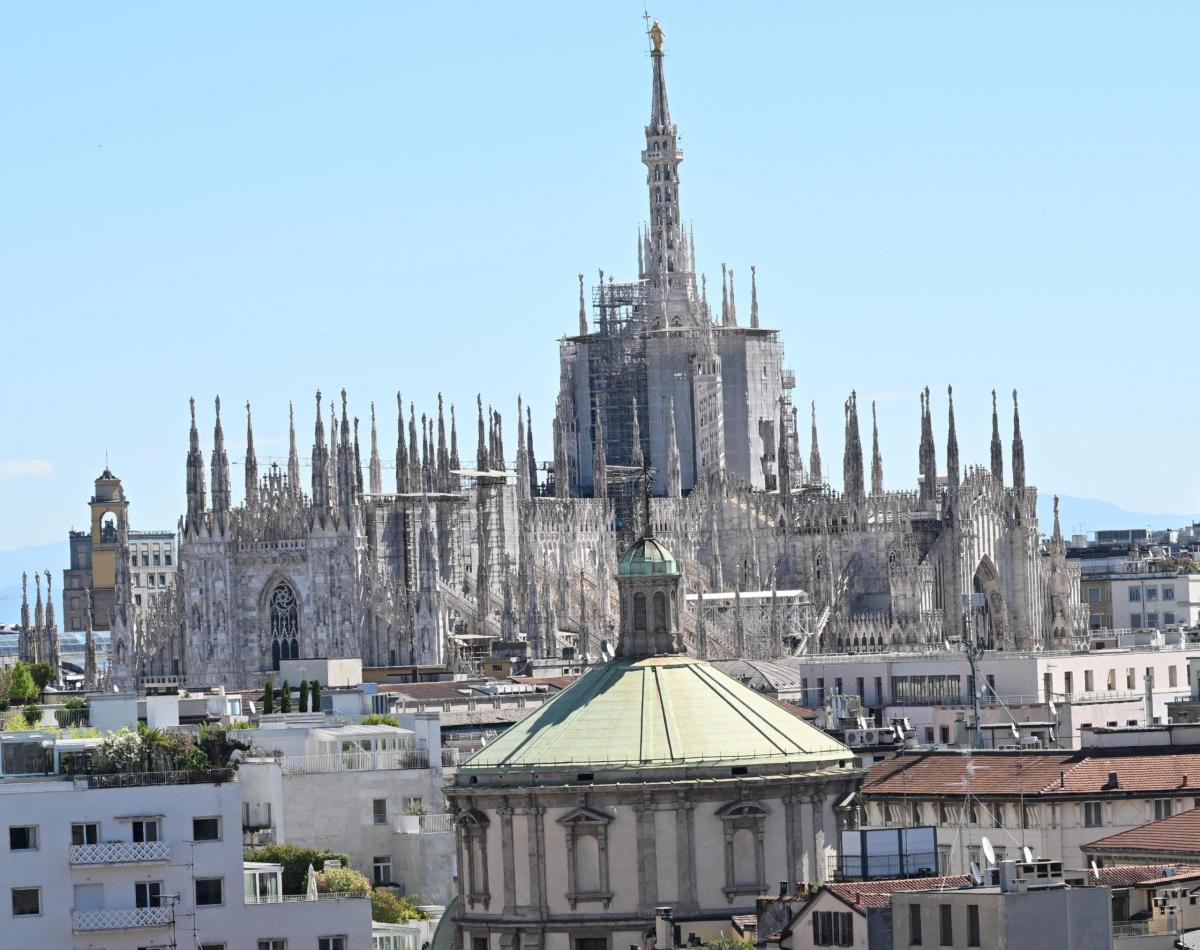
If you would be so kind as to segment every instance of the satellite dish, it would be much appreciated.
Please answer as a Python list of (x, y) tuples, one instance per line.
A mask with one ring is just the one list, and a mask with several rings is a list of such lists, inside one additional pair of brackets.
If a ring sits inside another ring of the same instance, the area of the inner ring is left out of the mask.
[(1010, 724), (1010, 730), (1014, 740), (1020, 740), (1020, 732), (1015, 724)]
[(974, 887), (978, 887), (982, 885), (982, 876), (979, 867), (975, 861), (970, 861), (970, 878)]
[(990, 867), (994, 866), (996, 862), (995, 852), (992, 843), (988, 837), (984, 836), (981, 841), (982, 851), (987, 864)]
[(1033, 851), (1027, 846), (1023, 846), (1022, 851), (1025, 863), (1032, 863), (1034, 859)]
[(1099, 869), (1095, 859), (1090, 860), (1090, 867), (1098, 882), (1100, 879)]
[(1048, 706), (1051, 715), (1057, 718), (1057, 708), (1055, 702), (1051, 701)]

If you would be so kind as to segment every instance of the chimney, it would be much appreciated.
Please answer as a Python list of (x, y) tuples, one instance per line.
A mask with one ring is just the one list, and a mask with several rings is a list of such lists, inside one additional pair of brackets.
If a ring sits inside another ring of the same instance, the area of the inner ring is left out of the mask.
[(1105, 788), (1106, 790), (1120, 789), (1119, 773), (1115, 771), (1110, 771), (1108, 774), (1108, 778)]
[(673, 912), (671, 907), (667, 906), (656, 907), (655, 926), (655, 948), (669, 948), (674, 946)]

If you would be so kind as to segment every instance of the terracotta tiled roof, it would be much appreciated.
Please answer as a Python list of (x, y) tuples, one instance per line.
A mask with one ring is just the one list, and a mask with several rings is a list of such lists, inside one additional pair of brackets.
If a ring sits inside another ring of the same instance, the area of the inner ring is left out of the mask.
[[(991, 751), (961, 752), (927, 751), (903, 753), (872, 768), (861, 789), (865, 798), (877, 795), (940, 796), (963, 796), (969, 791), (972, 796), (1069, 796), (1147, 792), (1200, 792), (1200, 751), (1160, 751), (1148, 754), (1139, 750), (1124, 751), (1107, 749), (1066, 752), (1001, 752)], [(1118, 784), (1114, 789), (1109, 783), (1110, 772), (1117, 774)]]
[(825, 884), (824, 888), (863, 912), (869, 907), (885, 907), (890, 905), (891, 897), (894, 893), (946, 889), (960, 889), (970, 885), (970, 878), (966, 874), (953, 876), (882, 880)]
[(811, 709), (794, 703), (790, 703), (786, 701), (772, 698), (772, 701), (796, 717), (811, 722), (817, 719), (817, 713)]
[(1148, 823), (1132, 829), (1098, 839), (1085, 846), (1085, 850), (1108, 850), (1124, 852), (1141, 851), (1159, 853), (1169, 853), (1175, 851), (1192, 854), (1200, 852), (1200, 808), (1194, 808), (1168, 818)]
[(1200, 866), (1154, 864), (1156, 865), (1135, 865), (1098, 868), (1099, 883), (1111, 887), (1130, 887), (1155, 885), (1200, 877)]
[(450, 700), (462, 700), (466, 698), (484, 698), (488, 695), (476, 688), (479, 684), (466, 681), (440, 681), (436, 682), (380, 684), (378, 688), (380, 693), (399, 694), (418, 701), (431, 702)]

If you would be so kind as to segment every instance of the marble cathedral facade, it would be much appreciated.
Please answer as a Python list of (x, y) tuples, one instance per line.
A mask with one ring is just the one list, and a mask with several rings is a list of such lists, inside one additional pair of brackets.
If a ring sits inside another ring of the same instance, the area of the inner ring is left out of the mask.
[[(538, 660), (573, 652), (595, 658), (614, 637), (616, 552), (640, 531), (636, 481), (643, 468), (652, 473), (654, 530), (680, 557), (693, 595), (771, 591), (758, 599), (764, 634), (749, 637), (739, 595), (724, 624), (705, 624), (703, 609), (683, 612), (684, 640), (700, 656), (940, 648), (943, 640), (973, 637), (998, 650), (1065, 648), (1086, 631), (1075, 570), (1067, 564), (1058, 523), (1048, 543), (1039, 538), (1035, 487), (1028, 486), (1015, 392), (1010, 474), (1006, 475), (996, 406), (989, 465), (965, 467), (959, 458), (952, 398), (948, 393), (944, 475), (939, 475), (931, 395), (921, 395), (918, 479), (911, 490), (886, 490), (872, 406), (872, 454), (867, 481), (856, 394), (844, 406), (845, 444), (841, 491), (829, 487), (819, 453), (815, 407), (806, 461), (779, 332), (762, 326), (753, 267), (748, 322), (740, 321), (732, 272), (722, 267), (721, 303), (710, 305), (706, 279), (696, 271), (694, 237), (681, 225), (679, 136), (670, 116), (661, 49), (652, 53), (652, 103), (644, 150), (650, 218), (638, 237), (638, 279), (623, 283), (602, 277), (587, 301), (581, 275), (577, 332), (562, 339), (552, 462), (540, 469), (535, 461), (532, 416), (518, 401), (515, 453), (506, 452), (502, 414), (477, 402), (475, 458), (461, 460), (455, 409), (419, 415), (399, 397), (394, 475), (385, 486), (374, 405), (366, 453), (345, 391), (326, 417), (318, 392), (307, 478), (303, 478), (293, 419), (287, 466), (259, 471), (248, 410), (242, 503), (235, 505), (218, 401), (207, 465), (193, 407), (177, 583), (155, 617), (120, 619), (129, 612), (114, 606), (114, 682), (149, 673), (176, 674), (190, 683), (255, 684), (283, 658), (358, 655), (367, 666), (414, 664), (469, 668), (477, 644), (499, 641)], [(118, 577), (119, 599), (128, 599), (128, 577)]]

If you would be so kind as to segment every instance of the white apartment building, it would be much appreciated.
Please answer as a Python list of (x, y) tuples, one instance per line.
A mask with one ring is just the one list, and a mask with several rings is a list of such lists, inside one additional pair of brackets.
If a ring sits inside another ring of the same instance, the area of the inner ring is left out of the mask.
[(364, 898), (283, 900), (276, 868), (243, 868), (240, 785), (233, 771), (66, 776), (54, 772), (67, 756), (41, 735), (0, 733), (3, 749), (0, 793), (0, 946), (19, 948), (73, 948), (83, 950), (126, 950), (167, 946), (189, 950), (337, 950), (371, 946), (370, 902)]
[(422, 713), (401, 717), (411, 728), (376, 725), (329, 725), (323, 715), (263, 716), (258, 730), (246, 731), (246, 736), (270, 755), (243, 761), (239, 774), (243, 805), (242, 824), (246, 844), (286, 843), (341, 852), (376, 885), (394, 887), (403, 894), (418, 894), (423, 904), (446, 905), (453, 895), (455, 886), (454, 826), (444, 804), (442, 789), (446, 782), (442, 766), (438, 713)]
[[(806, 706), (821, 708), (833, 693), (861, 697), (863, 707), (879, 726), (889, 726), (893, 720), (907, 720), (910, 728), (907, 738), (920, 744), (956, 746), (966, 737), (962, 726), (973, 718), (973, 693), (979, 691), (986, 742), (1011, 742), (1011, 721), (1016, 718), (1021, 738), (1033, 738), (1041, 748), (1077, 748), (1082, 729), (1150, 724), (1167, 721), (1167, 703), (1189, 696), (1188, 660), (1200, 656), (1200, 646), (1179, 638), (1158, 646), (1037, 653), (987, 652), (977, 662), (981, 681), (977, 688), (967, 656), (958, 652), (791, 656), (777, 662), (799, 673)], [(1150, 686), (1150, 702), (1147, 716), (1147, 678)]]

